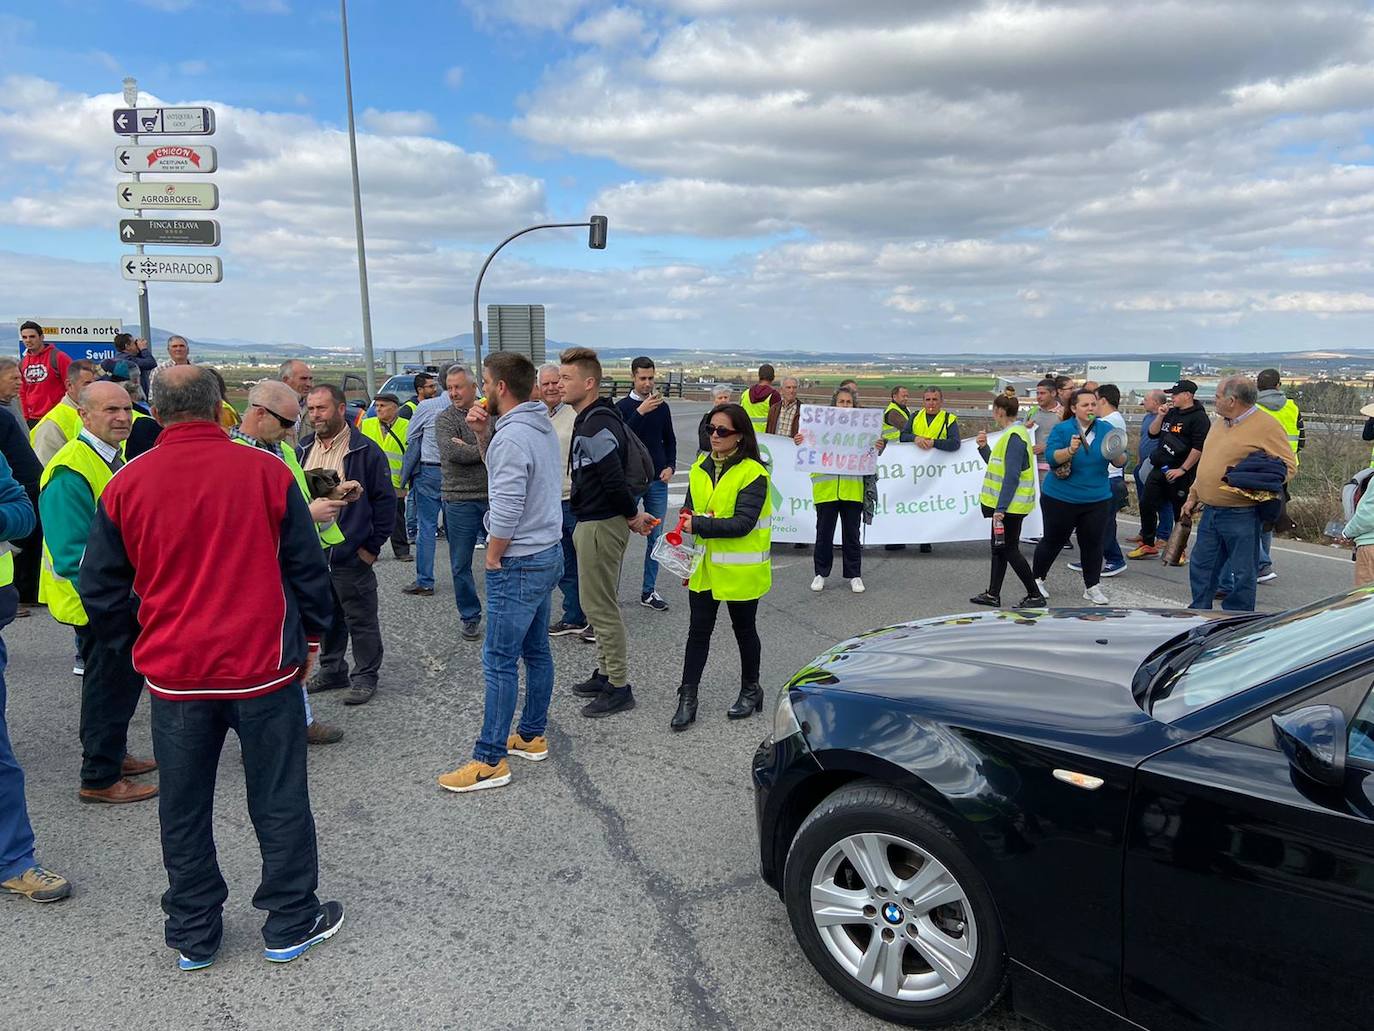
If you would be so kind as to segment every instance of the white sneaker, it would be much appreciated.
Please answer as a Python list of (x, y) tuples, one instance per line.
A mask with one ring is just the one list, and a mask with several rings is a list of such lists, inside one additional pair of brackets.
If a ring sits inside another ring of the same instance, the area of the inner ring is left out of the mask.
[(1257, 583), (1269, 583), (1278, 579), (1278, 574), (1271, 567), (1268, 570), (1261, 573), (1257, 576)]
[(1046, 585), (1045, 581), (1037, 578), (1034, 582), (1040, 595), (1047, 600), (1050, 598), (1050, 594)]
[(825, 581), (823, 577), (819, 575), (816, 575), (811, 582), (810, 589), (814, 592), (819, 592), (823, 590)]
[(1084, 599), (1096, 605), (1108, 605), (1110, 601), (1100, 585), (1095, 585), (1086, 589), (1083, 595)]
[(855, 577), (850, 582), (851, 592), (858, 594), (863, 593), (866, 589), (865, 585), (860, 577)]

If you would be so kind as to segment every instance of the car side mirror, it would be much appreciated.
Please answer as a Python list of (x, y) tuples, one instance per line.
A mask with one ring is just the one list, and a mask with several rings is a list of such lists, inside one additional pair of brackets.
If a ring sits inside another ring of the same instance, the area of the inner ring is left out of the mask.
[(1296, 771), (1317, 784), (1330, 787), (1339, 787), (1345, 783), (1347, 727), (1344, 712), (1335, 706), (1322, 704), (1309, 706), (1271, 717), (1276, 743)]

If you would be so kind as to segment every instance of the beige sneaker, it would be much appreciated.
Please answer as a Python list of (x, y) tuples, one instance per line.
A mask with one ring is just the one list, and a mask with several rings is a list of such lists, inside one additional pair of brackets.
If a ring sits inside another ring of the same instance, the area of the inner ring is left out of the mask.
[(517, 732), (508, 737), (507, 746), (508, 753), (536, 762), (546, 759), (549, 753), (546, 737), (542, 735), (526, 740)]
[(46, 903), (59, 901), (68, 897), (71, 892), (71, 885), (66, 879), (45, 869), (38, 865), (34, 865), (20, 875), (0, 883), (0, 890), (6, 893), (22, 895), (37, 903)]
[(509, 783), (511, 778), (508, 762), (504, 759), (494, 766), (473, 759), (459, 768), (438, 778), (439, 785), (448, 791), (462, 793), (503, 786)]

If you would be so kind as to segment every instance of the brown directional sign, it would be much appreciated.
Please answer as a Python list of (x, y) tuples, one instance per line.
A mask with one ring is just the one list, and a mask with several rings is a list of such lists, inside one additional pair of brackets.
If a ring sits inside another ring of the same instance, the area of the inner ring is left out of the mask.
[(217, 246), (220, 242), (220, 223), (212, 219), (141, 218), (137, 219), (121, 219), (119, 223), (119, 236), (122, 243), (129, 244), (192, 246)]

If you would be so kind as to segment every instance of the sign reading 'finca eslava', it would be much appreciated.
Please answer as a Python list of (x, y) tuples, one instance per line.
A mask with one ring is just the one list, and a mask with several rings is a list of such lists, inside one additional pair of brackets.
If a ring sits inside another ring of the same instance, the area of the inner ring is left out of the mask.
[(121, 219), (119, 225), (119, 235), (121, 242), (128, 244), (151, 245), (199, 246), (217, 246), (220, 242), (220, 226), (217, 220), (205, 219), (146, 218), (142, 219)]

